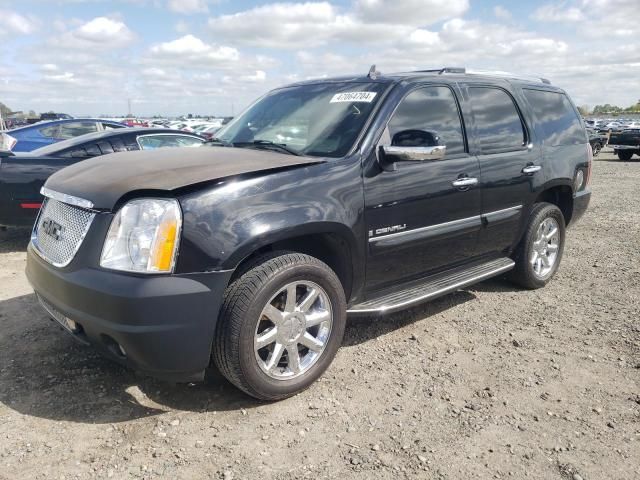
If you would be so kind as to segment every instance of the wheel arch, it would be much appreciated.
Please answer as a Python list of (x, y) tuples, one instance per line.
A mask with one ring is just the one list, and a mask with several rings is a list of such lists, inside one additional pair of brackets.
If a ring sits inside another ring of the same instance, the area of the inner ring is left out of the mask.
[(295, 228), (278, 231), (252, 239), (237, 248), (225, 261), (223, 268), (237, 270), (231, 281), (246, 270), (242, 267), (248, 265), (258, 257), (271, 252), (284, 251), (302, 253), (315, 257), (327, 264), (336, 274), (342, 283), (347, 300), (352, 296), (353, 292), (357, 290), (362, 280), (363, 270), (361, 263), (361, 256), (357, 248), (357, 242), (350, 228), (339, 223), (331, 222), (319, 222), (308, 224), (300, 225)]
[(535, 203), (546, 202), (556, 205), (560, 209), (563, 214), (566, 227), (570, 224), (573, 214), (573, 190), (571, 186), (566, 184), (557, 184), (548, 186), (538, 194)]

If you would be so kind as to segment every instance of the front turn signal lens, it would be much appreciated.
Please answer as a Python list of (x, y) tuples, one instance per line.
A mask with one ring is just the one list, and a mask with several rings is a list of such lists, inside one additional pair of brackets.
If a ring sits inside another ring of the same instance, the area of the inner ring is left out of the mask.
[(170, 271), (172, 267), (177, 237), (178, 223), (177, 219), (170, 218), (163, 221), (158, 228), (152, 249), (149, 264), (151, 270), (163, 272)]

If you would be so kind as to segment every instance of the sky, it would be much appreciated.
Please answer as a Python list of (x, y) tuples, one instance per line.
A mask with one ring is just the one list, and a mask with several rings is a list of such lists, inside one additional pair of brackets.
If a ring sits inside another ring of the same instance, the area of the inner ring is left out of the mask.
[(373, 63), (382, 73), (451, 66), (495, 70), (542, 76), (568, 91), (576, 104), (592, 106), (607, 103), (628, 106), (640, 100), (640, 0), (493, 1), (487, 0), (338, 0), (304, 2), (231, 0), (0, 0), (0, 100), (15, 110), (55, 111), (78, 115), (125, 115), (130, 99), (133, 113), (140, 116), (195, 114), (233, 115), (270, 89), (300, 80), (355, 73), (366, 74)]

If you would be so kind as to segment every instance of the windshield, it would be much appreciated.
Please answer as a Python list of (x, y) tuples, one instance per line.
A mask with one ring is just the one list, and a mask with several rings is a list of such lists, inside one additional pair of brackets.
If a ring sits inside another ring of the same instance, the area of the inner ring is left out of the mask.
[(343, 157), (349, 152), (386, 87), (380, 83), (345, 83), (314, 84), (283, 88), (271, 92), (257, 102), (223, 129), (218, 136), (219, 140), (226, 143), (243, 146), (248, 144), (273, 142), (301, 154), (312, 156)]

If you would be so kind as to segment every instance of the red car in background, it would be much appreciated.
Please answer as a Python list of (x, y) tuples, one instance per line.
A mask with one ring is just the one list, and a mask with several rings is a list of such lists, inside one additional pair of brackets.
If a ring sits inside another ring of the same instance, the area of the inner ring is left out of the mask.
[(129, 127), (149, 127), (149, 123), (135, 118), (128, 118), (121, 121)]

